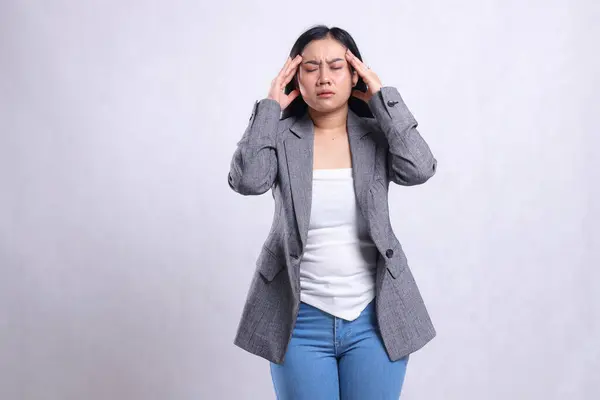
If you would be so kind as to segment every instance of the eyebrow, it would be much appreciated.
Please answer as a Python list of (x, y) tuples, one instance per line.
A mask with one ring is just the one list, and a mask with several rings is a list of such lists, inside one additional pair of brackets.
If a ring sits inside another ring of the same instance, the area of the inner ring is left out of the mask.
[[(309, 60), (307, 61), (306, 61), (302, 64), (310, 64), (319, 65), (322, 63), (315, 60)], [(327, 61), (328, 64), (335, 63), (333, 62), (339, 61), (343, 61), (343, 59), (341, 58), (336, 58), (330, 61)]]

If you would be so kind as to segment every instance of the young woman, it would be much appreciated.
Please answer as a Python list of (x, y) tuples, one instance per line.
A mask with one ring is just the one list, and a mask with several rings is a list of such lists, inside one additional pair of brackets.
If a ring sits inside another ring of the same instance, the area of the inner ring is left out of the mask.
[(318, 26), (303, 33), (295, 43), (285, 64), (272, 83), (267, 97), (256, 102), (247, 127), (233, 156), (227, 182), (233, 190), (244, 195), (259, 195), (271, 189), (275, 204), (273, 224), (261, 250), (234, 342), (238, 346), (270, 361), (271, 374), (277, 398), (298, 400), (339, 399), (399, 399), (409, 355), (422, 347), (436, 335), (435, 331), (400, 244), (391, 227), (388, 206), (389, 182), (405, 186), (422, 184), (435, 174), (437, 161), (417, 130), (417, 122), (394, 87), (383, 86), (378, 76), (364, 64), (354, 40), (343, 29)]

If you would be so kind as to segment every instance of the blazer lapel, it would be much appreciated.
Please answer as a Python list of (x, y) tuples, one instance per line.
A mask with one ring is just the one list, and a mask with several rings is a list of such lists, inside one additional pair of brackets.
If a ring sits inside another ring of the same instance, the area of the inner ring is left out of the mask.
[(374, 175), (374, 171), (376, 154), (376, 145), (373, 140), (369, 140), (367, 136), (370, 132), (367, 125), (349, 108), (348, 115), (347, 126), (352, 162), (352, 169), (354, 181), (355, 194), (360, 208), (366, 218), (368, 218), (365, 212), (366, 202), (366, 194), (369, 188)]
[(285, 139), (284, 144), (294, 211), (301, 242), (301, 250), (305, 248), (309, 222), (310, 218), (310, 208), (312, 200), (313, 159), (314, 139), (314, 126), (307, 111), (304, 115), (294, 122), (290, 129), (295, 135)]
[[(303, 116), (297, 119), (289, 129), (295, 134), (285, 139), (284, 144), (293, 204), (301, 245), (301, 250), (305, 248), (311, 211), (314, 155), (314, 126), (307, 111)], [(348, 112), (347, 127), (352, 163), (352, 170), (355, 192), (358, 204), (364, 216), (369, 218), (365, 212), (366, 202), (366, 194), (373, 178), (375, 161), (376, 146), (373, 140), (367, 140), (366, 136), (369, 132), (368, 126), (349, 108)]]

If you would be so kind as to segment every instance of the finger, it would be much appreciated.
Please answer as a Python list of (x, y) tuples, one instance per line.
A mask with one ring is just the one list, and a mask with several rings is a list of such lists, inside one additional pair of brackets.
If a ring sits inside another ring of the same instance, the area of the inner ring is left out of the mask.
[(365, 76), (364, 75), (367, 71), (368, 70), (362, 61), (355, 56), (354, 56), (350, 50), (349, 49), (346, 53), (347, 58), (351, 64), (358, 71), (361, 76)]
[(355, 69), (363, 79), (367, 77), (369, 70), (361, 61), (354, 57), (352, 61), (352, 65), (353, 65)]
[(292, 64), (288, 69), (287, 74), (281, 77), (279, 81), (280, 86), (283, 88), (292, 80), (296, 73), (298, 69), (298, 65), (296, 65)]
[(294, 76), (298, 70), (301, 59), (298, 59), (300, 60), (294, 62), (289, 68), (288, 73), (284, 76), (283, 80), (283, 84), (286, 85), (289, 83)]
[(283, 79), (282, 84), (282, 86), (286, 86), (293, 78), (294, 77), (297, 70), (297, 68), (293, 69), (291, 69), (288, 73)]
[(287, 76), (291, 71), (295, 71), (300, 63), (301, 63), (302, 59), (301, 55), (297, 55), (290, 64), (289, 64), (285, 74), (284, 73), (284, 78), (287, 78)]
[(299, 91), (295, 89), (286, 96), (282, 98), (283, 102), (281, 104), (282, 109), (284, 109), (288, 107), (298, 96), (299, 95)]
[(300, 94), (299, 90), (298, 89), (294, 89), (287, 95), (289, 103), (288, 104), (294, 101)]
[(281, 87), (282, 86), (282, 82), (289, 67), (293, 60), (289, 57), (288, 58), (288, 59), (283, 67), (278, 74), (274, 79), (271, 85), (276, 84), (280, 86)]
[(361, 59), (360, 61), (350, 50), (348, 48), (345, 54), (347, 59), (354, 65), (354, 64), (361, 63)]
[(279, 73), (280, 76), (287, 68), (289, 64), (293, 61), (290, 56), (288, 56), (284, 65), (281, 69)]
[(348, 62), (355, 70), (359, 71), (359, 66), (355, 57), (349, 52), (346, 53), (346, 58)]

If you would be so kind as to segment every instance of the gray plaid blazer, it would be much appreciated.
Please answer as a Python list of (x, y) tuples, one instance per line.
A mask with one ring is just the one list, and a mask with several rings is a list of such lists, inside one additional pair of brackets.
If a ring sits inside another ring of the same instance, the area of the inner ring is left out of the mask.
[[(303, 117), (280, 120), (281, 107), (275, 100), (263, 99), (255, 103), (248, 125), (233, 155), (228, 176), (228, 184), (234, 191), (243, 195), (260, 195), (271, 189), (275, 204), (273, 223), (256, 261), (256, 269), (252, 279), (233, 344), (251, 353), (278, 364), (282, 364), (292, 335), (300, 303), (299, 268), (306, 242), (310, 216), (312, 188), (314, 125), (306, 112)], [(428, 146), (417, 130), (417, 122), (394, 87), (384, 87), (367, 103), (375, 118), (362, 118), (349, 109), (347, 123), (357, 204), (368, 224), (370, 234), (378, 250), (376, 281), (376, 310), (379, 329), (390, 360), (395, 361), (419, 349), (435, 337), (436, 333), (400, 243), (393, 232), (389, 217), (388, 200), (389, 182), (405, 186), (422, 184), (435, 174), (437, 162)]]

